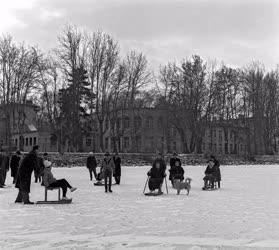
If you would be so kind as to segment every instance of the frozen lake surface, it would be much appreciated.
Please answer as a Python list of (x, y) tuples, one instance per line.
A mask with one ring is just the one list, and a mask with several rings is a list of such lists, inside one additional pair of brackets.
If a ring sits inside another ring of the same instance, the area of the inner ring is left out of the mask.
[[(192, 166), (184, 166), (186, 176), (193, 178), (192, 189), (188, 197), (183, 190), (180, 196), (176, 196), (176, 191), (169, 187), (169, 195), (154, 197), (146, 197), (142, 193), (146, 178), (146, 173), (149, 167), (123, 167), (122, 182), (120, 186), (113, 186), (113, 194), (104, 194), (104, 187), (93, 186), (86, 168), (67, 168), (53, 169), (54, 175), (58, 178), (66, 178), (74, 186), (78, 187), (77, 191), (68, 195), (73, 198), (73, 203), (69, 205), (42, 205), (26, 206), (14, 203), (18, 191), (13, 186), (9, 176), (6, 183), (9, 187), (0, 190), (0, 249), (143, 249), (253, 249), (279, 249), (279, 196), (278, 192), (279, 178), (279, 166), (225, 166), (221, 168), (222, 174), (222, 186), (220, 190), (208, 192), (201, 190), (203, 173), (206, 167)], [(44, 200), (44, 189), (39, 184), (31, 183), (31, 201)], [(49, 199), (57, 199), (57, 191), (49, 192)]]

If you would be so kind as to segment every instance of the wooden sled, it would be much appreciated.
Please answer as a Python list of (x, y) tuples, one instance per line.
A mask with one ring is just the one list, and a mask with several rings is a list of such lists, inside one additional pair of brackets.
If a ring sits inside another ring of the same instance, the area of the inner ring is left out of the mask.
[(63, 199), (56, 201), (37, 201), (36, 204), (68, 204), (72, 203), (72, 199), (66, 200), (61, 200)]
[(160, 196), (164, 194), (162, 193), (146, 193), (143, 195), (148, 196)]
[[(61, 191), (59, 187), (52, 188), (50, 187), (45, 187), (45, 200), (43, 201), (37, 201), (36, 204), (70, 204), (72, 201), (72, 199), (66, 200), (61, 199)], [(52, 191), (54, 190), (58, 190), (58, 200), (54, 201), (48, 201), (47, 198), (48, 191)]]

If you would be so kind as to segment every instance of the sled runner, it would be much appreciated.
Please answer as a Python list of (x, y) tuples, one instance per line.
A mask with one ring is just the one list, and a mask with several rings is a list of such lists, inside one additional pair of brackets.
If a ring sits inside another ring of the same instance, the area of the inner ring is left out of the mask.
[(159, 196), (164, 194), (162, 193), (156, 193), (158, 192), (154, 193), (150, 192), (152, 193), (146, 193), (143, 195), (148, 196)]
[[(155, 195), (154, 194), (156, 193), (145, 193), (146, 187), (148, 182), (150, 178), (148, 175), (143, 191), (143, 194), (149, 196), (153, 196), (162, 195), (163, 193)], [(166, 177), (164, 177), (164, 179), (166, 186), (166, 191), (168, 195), (168, 189)], [(163, 183), (162, 184), (163, 186)], [(150, 195), (151, 194), (153, 195)]]
[[(68, 199), (68, 200), (61, 199), (61, 191), (59, 187), (52, 188), (50, 187), (45, 187), (45, 200), (43, 201), (37, 201), (36, 205), (37, 204), (68, 204), (72, 202), (72, 199)], [(48, 191), (52, 191), (54, 190), (58, 190), (58, 200), (54, 201), (48, 201), (47, 199), (47, 195)]]

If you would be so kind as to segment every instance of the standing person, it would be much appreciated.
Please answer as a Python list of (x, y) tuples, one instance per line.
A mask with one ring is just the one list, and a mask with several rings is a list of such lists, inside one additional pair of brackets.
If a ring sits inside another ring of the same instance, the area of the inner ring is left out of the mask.
[(62, 198), (64, 200), (68, 200), (70, 199), (66, 197), (67, 189), (69, 188), (71, 192), (74, 192), (77, 188), (71, 186), (66, 179), (58, 179), (60, 180), (55, 179), (51, 171), (52, 167), (53, 164), (50, 161), (46, 160), (44, 162), (45, 169), (44, 167), (43, 182), (46, 187), (54, 188), (58, 187), (62, 188), (63, 195)]
[(12, 156), (10, 165), (11, 171), (11, 176), (13, 179), (13, 184), (15, 184), (18, 170), (21, 158), (21, 153), (20, 151), (16, 151), (16, 152), (17, 153)]
[(210, 159), (213, 160), (215, 169), (216, 171), (216, 177), (218, 184), (218, 188), (220, 188), (221, 177), (220, 164), (220, 163), (213, 154), (212, 156), (211, 154)]
[(178, 157), (177, 153), (175, 152), (174, 152), (172, 157), (170, 159), (170, 168), (169, 173), (170, 171), (169, 178), (169, 179), (172, 183), (173, 178), (172, 171), (175, 166), (175, 162), (177, 162), (178, 160), (180, 167), (181, 165), (181, 161)]
[(107, 194), (108, 190), (110, 192), (112, 192), (111, 186), (112, 184), (112, 176), (115, 170), (115, 166), (113, 160), (110, 156), (109, 152), (106, 152), (105, 155), (104, 159), (103, 159), (101, 167), (104, 174), (105, 182), (105, 191)]
[(35, 204), (32, 202), (30, 202), (29, 197), (30, 190), (32, 173), (34, 170), (38, 168), (38, 152), (39, 148), (37, 145), (32, 147), (34, 148), (25, 156), (20, 165), (18, 170), (18, 174), (16, 184), (16, 188), (20, 189), (19, 190), (18, 195), (15, 202), (18, 203), (24, 202), (22, 203), (27, 204)]
[(2, 188), (6, 186), (5, 184), (7, 173), (9, 170), (9, 157), (5, 154), (3, 150), (1, 150), (0, 157), (0, 188)]
[(115, 171), (114, 175), (116, 184), (119, 185), (120, 185), (121, 175), (121, 159), (119, 155), (118, 156), (118, 152), (115, 152), (115, 154), (113, 158), (114, 163), (115, 167)]
[(95, 157), (93, 153), (94, 152), (90, 152), (88, 157), (87, 160), (86, 165), (89, 171), (90, 177), (91, 182), (93, 179), (93, 178), (92, 171), (93, 173), (96, 181), (98, 179), (97, 176), (96, 170), (97, 164), (96, 158)]

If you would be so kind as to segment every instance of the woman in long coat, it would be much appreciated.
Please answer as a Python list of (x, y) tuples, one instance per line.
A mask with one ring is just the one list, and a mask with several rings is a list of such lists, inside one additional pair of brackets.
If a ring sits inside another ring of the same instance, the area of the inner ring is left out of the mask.
[(18, 188), (19, 192), (15, 202), (18, 203), (24, 202), (24, 204), (35, 204), (31, 202), (30, 203), (29, 196), (31, 184), (31, 179), (32, 173), (37, 167), (38, 169), (38, 155), (37, 157), (38, 151), (38, 146), (34, 146), (32, 150), (25, 157), (22, 161), (19, 168), (18, 173), (16, 184), (16, 188)]

